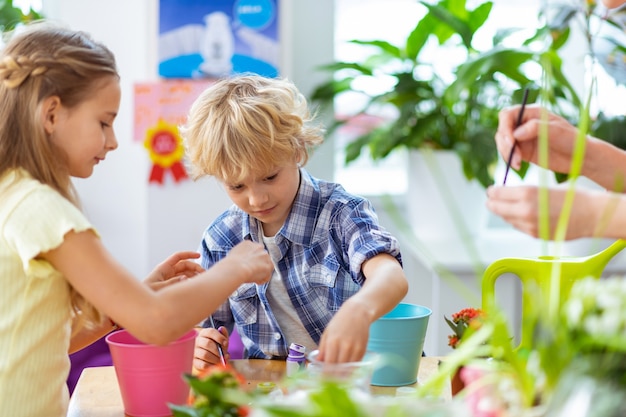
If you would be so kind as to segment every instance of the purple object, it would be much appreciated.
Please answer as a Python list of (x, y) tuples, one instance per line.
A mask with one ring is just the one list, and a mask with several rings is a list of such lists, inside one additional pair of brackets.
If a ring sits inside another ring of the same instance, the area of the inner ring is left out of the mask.
[(244, 357), (245, 348), (241, 339), (241, 338), (236, 329), (236, 327), (234, 327), (232, 332), (229, 336), (229, 345), (228, 351), (230, 355), (230, 359), (243, 359)]
[(306, 360), (305, 355), (306, 350), (304, 346), (294, 343), (290, 344), (288, 356), (286, 360), (287, 370), (287, 375), (291, 375), (296, 372), (304, 368)]
[(69, 354), (71, 365), (70, 372), (67, 380), (70, 396), (73, 392), (80, 376), (84, 368), (103, 366), (112, 366), (112, 360), (108, 345), (103, 337), (92, 344), (70, 355)]

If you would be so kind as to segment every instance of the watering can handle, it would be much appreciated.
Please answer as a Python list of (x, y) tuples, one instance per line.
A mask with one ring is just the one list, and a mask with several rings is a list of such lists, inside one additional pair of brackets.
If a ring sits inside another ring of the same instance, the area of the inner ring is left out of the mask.
[(527, 276), (530, 276), (526, 273), (533, 269), (533, 261), (529, 259), (519, 258), (504, 258), (496, 261), (489, 265), (483, 274), (482, 283), (482, 309), (485, 311), (493, 310), (495, 306), (495, 285), (498, 278), (506, 273), (516, 274), (523, 285)]

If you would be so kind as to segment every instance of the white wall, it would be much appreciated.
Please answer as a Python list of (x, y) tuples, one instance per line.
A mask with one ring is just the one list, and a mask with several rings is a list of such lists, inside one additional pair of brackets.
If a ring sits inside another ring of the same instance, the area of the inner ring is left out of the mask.
[[(75, 181), (86, 212), (101, 234), (105, 245), (122, 264), (139, 277), (145, 276), (154, 265), (176, 250), (195, 250), (207, 225), (230, 204), (226, 195), (214, 179), (207, 179), (197, 182), (174, 183), (168, 178), (164, 185), (148, 184), (150, 165), (147, 153), (141, 143), (133, 140), (133, 84), (158, 80), (156, 50), (158, 27), (158, 0), (45, 0), (44, 13), (47, 18), (63, 22), (72, 28), (89, 32), (98, 40), (106, 44), (116, 55), (121, 76), (122, 98), (120, 113), (115, 123), (119, 144), (118, 150), (109, 155), (105, 163), (98, 166), (90, 179)], [(281, 66), (283, 75), (293, 80), (306, 95), (324, 75), (313, 70), (318, 65), (331, 62), (333, 58), (333, 0), (300, 1), (296, 0), (279, 0), (281, 25), (280, 36), (284, 47)], [(311, 172), (321, 178), (333, 179), (332, 147), (329, 142), (317, 150), (307, 166)]]

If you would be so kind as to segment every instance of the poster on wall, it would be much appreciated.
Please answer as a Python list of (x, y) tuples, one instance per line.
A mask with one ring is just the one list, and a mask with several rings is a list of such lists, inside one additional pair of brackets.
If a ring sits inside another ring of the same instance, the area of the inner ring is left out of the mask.
[(155, 82), (136, 83), (134, 87), (134, 140), (142, 142), (147, 151), (152, 164), (149, 176), (149, 183), (164, 184), (167, 178), (171, 178), (177, 183), (188, 178), (184, 165), (184, 148), (178, 127), (185, 122), (189, 109), (198, 96), (214, 81), (210, 80), (182, 80), (166, 80)]
[(280, 47), (278, 33), (278, 0), (160, 0), (159, 5), (158, 74), (165, 78), (215, 78), (238, 73), (251, 72), (270, 77), (276, 77), (279, 73)]

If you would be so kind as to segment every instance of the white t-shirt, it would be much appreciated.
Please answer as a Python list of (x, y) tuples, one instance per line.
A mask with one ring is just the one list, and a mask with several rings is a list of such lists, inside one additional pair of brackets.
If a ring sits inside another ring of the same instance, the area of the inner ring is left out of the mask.
[[(300, 320), (287, 292), (280, 273), (276, 267), (275, 268), (267, 289), (266, 294), (271, 310), (275, 317), (285, 338), (288, 347), (292, 343), (296, 343), (306, 347), (307, 352), (317, 349), (317, 345), (313, 340)], [(267, 237), (260, 231), (266, 248), (275, 266), (280, 259), (280, 251), (275, 242), (275, 237)]]

